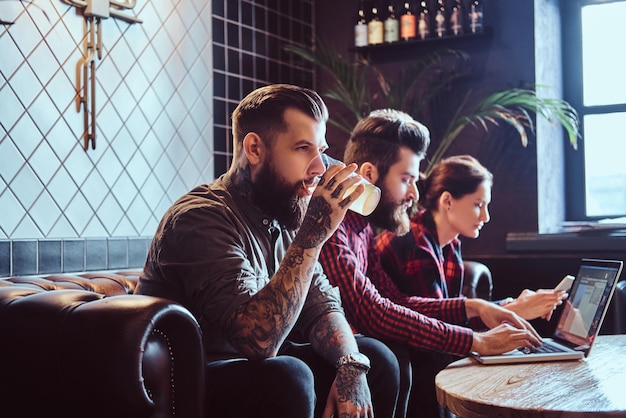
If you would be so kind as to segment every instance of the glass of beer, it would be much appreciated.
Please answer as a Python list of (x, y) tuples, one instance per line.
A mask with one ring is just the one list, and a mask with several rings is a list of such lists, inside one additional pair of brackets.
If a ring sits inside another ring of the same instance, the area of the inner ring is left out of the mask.
[[(344, 192), (343, 197), (352, 193), (359, 184), (363, 184), (365, 189), (358, 199), (351, 203), (349, 209), (354, 211), (362, 215), (367, 216), (371, 214), (377, 206), (381, 197), (381, 191), (378, 187), (361, 177), (361, 180), (350, 187)], [(309, 164), (306, 173), (315, 172), (313, 166), (316, 165), (319, 167), (318, 172), (327, 169), (332, 165), (344, 163), (325, 154), (318, 154)], [(315, 176), (314, 179), (308, 181), (304, 184), (312, 193), (318, 183), (323, 171), (320, 174)], [(357, 176), (357, 173), (352, 173), (351, 176)]]

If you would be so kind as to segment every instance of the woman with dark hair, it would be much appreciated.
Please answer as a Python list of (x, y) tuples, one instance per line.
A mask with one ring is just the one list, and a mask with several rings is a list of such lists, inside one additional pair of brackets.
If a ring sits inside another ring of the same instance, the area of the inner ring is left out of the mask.
[[(376, 247), (380, 254), (382, 266), (401, 290), (408, 295), (436, 298), (458, 297), (462, 291), (464, 270), (459, 235), (470, 238), (477, 238), (482, 228), (490, 219), (488, 206), (491, 201), (491, 191), (493, 176), (478, 160), (468, 155), (459, 155), (442, 160), (429, 175), (418, 181), (419, 198), (418, 203), (420, 210), (411, 220), (410, 232), (404, 235), (397, 235), (388, 231), (382, 232), (377, 238)], [(526, 289), (516, 298), (509, 298), (496, 302), (526, 319), (542, 318), (549, 320), (553, 311), (566, 296), (566, 292), (544, 289), (533, 291)]]

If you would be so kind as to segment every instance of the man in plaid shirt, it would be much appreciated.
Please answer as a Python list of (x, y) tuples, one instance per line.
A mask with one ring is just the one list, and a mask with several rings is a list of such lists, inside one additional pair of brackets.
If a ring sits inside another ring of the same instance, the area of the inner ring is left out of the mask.
[[(349, 211), (335, 233), (323, 246), (320, 260), (331, 283), (339, 288), (346, 316), (354, 331), (385, 341), (396, 353), (400, 361), (405, 363), (405, 382), (408, 387), (413, 379), (407, 417), (439, 417), (440, 413), (435, 394), (434, 375), (451, 360), (447, 355), (465, 356), (472, 352), (498, 354), (520, 347), (534, 348), (541, 345), (539, 335), (530, 324), (512, 312), (485, 300), (460, 298), (437, 299), (407, 296), (401, 292), (382, 268), (375, 249), (375, 227), (406, 234), (409, 226), (408, 210), (418, 198), (416, 183), (419, 177), (419, 166), (430, 140), (428, 129), (403, 112), (385, 109), (372, 112), (355, 126), (346, 148), (344, 159), (346, 163), (357, 163), (359, 174), (382, 189), (382, 199), (375, 211), (367, 217)], [(490, 329), (484, 332), (475, 332), (465, 325), (471, 317), (477, 317)]]

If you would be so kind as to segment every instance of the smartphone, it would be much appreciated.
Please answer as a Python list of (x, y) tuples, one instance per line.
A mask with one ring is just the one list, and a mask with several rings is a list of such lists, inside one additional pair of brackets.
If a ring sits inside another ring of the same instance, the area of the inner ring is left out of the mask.
[(560, 291), (568, 291), (571, 287), (575, 278), (574, 276), (570, 275), (566, 275), (561, 281), (554, 289)]

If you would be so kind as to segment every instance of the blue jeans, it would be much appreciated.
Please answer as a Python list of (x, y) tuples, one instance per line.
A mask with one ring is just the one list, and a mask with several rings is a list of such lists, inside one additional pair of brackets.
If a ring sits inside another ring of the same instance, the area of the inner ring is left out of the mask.
[[(311, 418), (321, 416), (336, 372), (335, 368), (317, 355), (309, 344), (298, 344), (287, 341), (282, 347), (277, 357), (260, 361), (250, 361), (243, 359), (226, 360), (211, 362), (207, 365), (206, 374), (207, 389), (206, 396), (206, 418), (227, 418), (265, 417), (282, 418)], [(387, 418), (394, 416), (399, 388), (399, 367), (395, 356), (387, 346), (377, 340), (367, 337), (357, 336), (359, 350), (370, 358), (372, 367), (367, 376), (376, 417)]]

